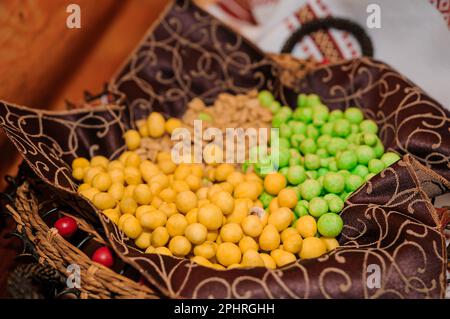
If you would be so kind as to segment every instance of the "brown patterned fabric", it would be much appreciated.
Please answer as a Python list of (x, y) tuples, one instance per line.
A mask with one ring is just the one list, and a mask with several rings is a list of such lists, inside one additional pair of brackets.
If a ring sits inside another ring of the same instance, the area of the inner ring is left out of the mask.
[[(277, 78), (279, 71), (272, 60), (256, 49), (253, 45), (189, 2), (180, 0), (170, 6), (110, 84), (111, 92), (124, 96), (125, 106), (107, 106), (58, 113), (42, 112), (0, 101), (0, 125), (21, 152), (32, 169), (62, 201), (93, 222), (100, 222), (112, 247), (121, 258), (141, 272), (154, 290), (167, 297), (182, 298), (214, 297), (253, 298), (439, 298), (444, 297), (446, 256), (441, 217), (431, 204), (430, 197), (446, 192), (450, 187), (450, 120), (448, 112), (416, 86), (385, 64), (369, 59), (363, 58), (317, 68), (298, 81), (294, 89), (284, 86)], [(294, 106), (297, 92), (316, 92), (330, 108), (344, 108), (355, 105), (362, 108), (365, 114), (379, 123), (381, 136), (385, 147), (407, 155), (399, 162), (377, 175), (349, 198), (342, 214), (345, 224), (340, 240), (342, 247), (318, 259), (299, 261), (276, 270), (258, 268), (221, 271), (206, 268), (180, 258), (142, 253), (133, 247), (133, 243), (90, 203), (76, 194), (69, 163), (77, 156), (103, 155), (114, 158), (125, 149), (122, 133), (136, 121), (154, 110), (177, 116), (183, 113), (187, 102), (194, 97), (200, 97), (210, 104), (221, 91), (236, 93), (263, 88), (271, 89), (284, 103)], [(370, 288), (368, 265), (377, 265), (380, 270), (380, 287)]]

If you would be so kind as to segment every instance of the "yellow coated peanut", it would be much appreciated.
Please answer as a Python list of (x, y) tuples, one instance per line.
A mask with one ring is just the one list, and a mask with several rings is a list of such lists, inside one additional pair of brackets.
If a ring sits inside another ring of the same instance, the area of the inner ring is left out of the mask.
[(226, 243), (221, 243), (217, 248), (216, 255), (217, 261), (221, 264), (226, 267), (241, 262), (242, 253), (238, 246), (234, 244), (229, 242), (224, 242)]
[(197, 198), (200, 200), (205, 199), (207, 199), (208, 189), (207, 187), (202, 187), (196, 191)]
[(99, 209), (102, 210), (110, 209), (115, 207), (116, 205), (116, 201), (109, 193), (101, 192), (94, 195), (93, 200), (94, 205)]
[(133, 198), (127, 197), (125, 198), (123, 198), (119, 204), (120, 211), (124, 214), (129, 214), (134, 215), (137, 208), (137, 204), (135, 200)]
[(279, 192), (286, 187), (287, 182), (285, 177), (281, 174), (277, 172), (273, 173), (271, 173), (266, 176), (264, 180), (264, 188), (269, 194), (274, 195), (278, 195)]
[(236, 223), (230, 223), (223, 225), (220, 230), (220, 235), (221, 239), (223, 242), (227, 242), (238, 243), (241, 239), (243, 235), (243, 233), (242, 229), (240, 225)]
[(113, 168), (108, 171), (108, 173), (111, 179), (112, 183), (119, 183), (124, 184), (125, 182), (125, 177), (123, 169), (119, 168)]
[(113, 223), (117, 225), (119, 221), (120, 215), (120, 213), (118, 209), (107, 209), (102, 211), (102, 213), (110, 219)]
[[(151, 242), (152, 240), (152, 246), (154, 246), (156, 248), (161, 247), (166, 245), (169, 240), (169, 236), (170, 237), (166, 228), (162, 226), (158, 227), (152, 232), (152, 237)], [(171, 251), (168, 248), (169, 252)]]
[(156, 196), (160, 194), (160, 192), (164, 189), (163, 185), (162, 185), (158, 183), (155, 182), (150, 184), (150, 192), (154, 195)]
[(137, 207), (135, 213), (136, 219), (137, 217), (140, 222), (142, 216), (145, 214), (150, 212), (156, 210), (156, 208), (150, 205), (144, 205)]
[(198, 200), (198, 206), (197, 204), (198, 208), (199, 208), (207, 204), (210, 204), (210, 201), (207, 199), (200, 199), (202, 200)]
[(232, 185), (234, 187), (235, 187), (239, 184), (243, 182), (244, 182), (244, 176), (241, 172), (235, 171), (228, 175), (226, 181)]
[(125, 166), (128, 167), (132, 167), (139, 168), (141, 163), (141, 159), (139, 155), (137, 153), (133, 152), (131, 152), (127, 158), (125, 162)]
[(207, 195), (207, 199), (211, 201), (213, 197), (214, 196), (218, 193), (223, 191), (223, 189), (217, 184), (215, 184), (208, 188)]
[(74, 169), (73, 168), (72, 175), (75, 179), (80, 181), (83, 180), (83, 179), (85, 175), (86, 170), (87, 172), (87, 168), (83, 168), (79, 167)]
[(166, 121), (165, 125), (165, 129), (167, 133), (172, 134), (175, 129), (180, 128), (182, 127), (182, 123), (180, 119), (174, 118), (170, 118)]
[(133, 198), (134, 190), (136, 187), (136, 185), (129, 185), (125, 187), (123, 195), (122, 199), (123, 198)]
[(278, 203), (280, 207), (284, 207), (293, 208), (297, 203), (298, 199), (296, 193), (293, 189), (287, 188), (281, 190), (278, 194)]
[(189, 224), (196, 223), (197, 221), (198, 208), (193, 208), (195, 209), (190, 210), (185, 216), (188, 223)]
[(223, 182), (219, 184), (218, 184), (222, 189), (224, 191), (231, 195), (233, 194), (234, 190), (234, 186), (231, 184), (227, 182)]
[(204, 176), (206, 178), (210, 181), (214, 181), (215, 179), (215, 168), (213, 166), (208, 165), (205, 169)]
[(158, 208), (161, 212), (165, 213), (168, 218), (178, 213), (177, 208), (176, 210), (176, 205), (173, 203), (162, 202), (159, 206)]
[(194, 255), (197, 256), (201, 256), (207, 259), (210, 259), (215, 256), (216, 252), (216, 248), (217, 244), (211, 241), (206, 241), (201, 244), (194, 247)]
[(219, 164), (215, 170), (215, 180), (221, 182), (226, 180), (229, 175), (235, 171), (235, 169), (233, 165), (226, 163), (222, 163), (224, 164)]
[(259, 247), (255, 240), (252, 237), (248, 236), (244, 236), (239, 242), (239, 246), (243, 254), (244, 253), (249, 249), (258, 251)]
[(147, 232), (143, 232), (136, 238), (135, 243), (135, 245), (139, 248), (144, 250), (151, 246), (151, 233)]
[(121, 161), (117, 160), (112, 160), (108, 165), (108, 169), (109, 171), (117, 169), (122, 170), (124, 169), (125, 165)]
[(246, 199), (236, 199), (234, 202), (234, 208), (233, 212), (229, 215), (228, 214), (227, 222), (232, 222), (241, 223), (244, 219), (249, 213), (250, 206), (248, 200)]
[(95, 175), (95, 176), (92, 180), (92, 186), (103, 192), (108, 190), (110, 187), (112, 183), (112, 180), (109, 174), (105, 172), (103, 172)]
[(85, 197), (92, 202), (94, 198), (95, 195), (99, 193), (99, 190), (95, 188), (88, 188), (90, 189), (86, 189), (80, 192), (80, 196), (81, 195)]
[(149, 116), (147, 120), (147, 126), (149, 133), (150, 137), (156, 138), (160, 137), (164, 134), (165, 130), (165, 120), (163, 116), (159, 113), (155, 112), (152, 112)]
[[(181, 214), (175, 214), (171, 216), (170, 216), (167, 221), (166, 223), (166, 227), (169, 234), (172, 237), (184, 235), (186, 228), (188, 225), (188, 223), (185, 216)], [(206, 235), (205, 233), (205, 237), (206, 239)]]
[(163, 151), (159, 151), (156, 157), (157, 164), (158, 163), (165, 161), (170, 161), (172, 160), (171, 153), (169, 152)]
[(298, 232), (303, 238), (312, 237), (317, 233), (317, 225), (315, 220), (313, 216), (306, 215), (301, 217), (296, 221), (295, 227)]
[(200, 179), (203, 178), (203, 168), (201, 164), (192, 164), (190, 167), (191, 171), (191, 175), (192, 174), (200, 178)]
[(175, 170), (174, 175), (175, 180), (184, 180), (190, 173), (191, 175), (191, 169), (189, 165), (185, 164), (179, 164)]
[(122, 163), (125, 166), (126, 161), (129, 155), (133, 153), (134, 152), (128, 151), (126, 151), (120, 155), (118, 159), (118, 161)]
[(246, 267), (265, 267), (265, 265), (264, 261), (260, 255), (256, 250), (249, 249), (244, 254), (243, 252), (242, 261), (242, 265)]
[(96, 167), (91, 167), (87, 169), (84, 175), (84, 182), (90, 184), (92, 184), (92, 181), (97, 174), (104, 172), (104, 170), (103, 168), (99, 166), (94, 166)]
[(253, 201), (257, 199), (261, 193), (263, 191), (262, 190), (259, 184), (255, 181), (246, 181), (237, 185), (236, 186), (234, 190), (234, 197), (237, 198), (245, 198), (249, 199)]
[(194, 224), (189, 224), (185, 229), (185, 235), (188, 240), (193, 244), (195, 245), (199, 245), (206, 241), (208, 233), (207, 229), (204, 224), (198, 223), (192, 223)]
[(159, 210), (155, 210), (146, 213), (141, 216), (140, 221), (141, 224), (145, 229), (152, 230), (165, 225), (167, 221), (167, 217), (165, 213), (164, 213)]
[(122, 228), (123, 232), (130, 238), (135, 239), (139, 237), (139, 236), (142, 232), (142, 228), (138, 220), (133, 216), (131, 216), (124, 220)]
[(300, 252), (302, 247), (302, 239), (300, 235), (298, 234), (293, 234), (289, 236), (283, 241), (283, 246), (284, 250), (294, 254), (296, 254)]
[(217, 270), (224, 270), (226, 269), (223, 265), (219, 264), (212, 264), (212, 268), (216, 269)]
[(256, 200), (253, 204), (254, 207), (264, 208), (262, 202), (260, 200)]
[(166, 161), (160, 161), (158, 165), (162, 172), (167, 175), (167, 174), (171, 174), (175, 171), (176, 167), (176, 165), (173, 161), (169, 160), (164, 160)]
[(242, 227), (245, 234), (251, 237), (256, 237), (260, 235), (262, 233), (263, 229), (263, 225), (259, 217), (255, 215), (250, 215), (246, 217), (245, 217), (242, 222)]
[(206, 240), (209, 241), (213, 241), (213, 242), (217, 240), (218, 237), (219, 239), (219, 234), (217, 230), (209, 230), (207, 234)]
[(334, 238), (321, 237), (320, 239), (325, 243), (327, 250), (327, 251), (331, 251), (338, 247), (339, 247), (339, 242)]
[(244, 175), (245, 181), (254, 181), (261, 185), (262, 187), (263, 181), (256, 173), (252, 172), (248, 172)]
[(170, 240), (169, 244), (169, 248), (173, 255), (180, 257), (183, 257), (189, 254), (192, 248), (192, 246), (190, 242), (186, 237), (182, 236), (175, 236)]
[(141, 175), (140, 170), (136, 168), (137, 167), (129, 166), (125, 168), (124, 171), (125, 180), (128, 185), (136, 185), (141, 183)]
[(176, 196), (176, 192), (171, 188), (166, 188), (162, 190), (161, 190), (158, 195), (162, 200), (168, 203), (173, 203), (175, 200)]
[(140, 205), (146, 205), (150, 204), (153, 198), (152, 193), (149, 186), (145, 184), (140, 184), (135, 187), (133, 194), (133, 199)]
[(298, 231), (293, 227), (289, 227), (287, 228), (281, 232), (281, 241), (284, 242), (289, 236), (294, 235), (298, 235)]
[(279, 268), (280, 267), (281, 267), (288, 264), (293, 262), (297, 260), (296, 259), (295, 255), (289, 252), (280, 249), (276, 249), (271, 252), (271, 256), (274, 260)]
[(171, 185), (175, 192), (179, 193), (183, 192), (188, 191), (190, 190), (189, 186), (187, 182), (183, 180), (174, 180), (172, 184), (173, 185)]
[(278, 209), (279, 208), (280, 208), (279, 204), (278, 203), (278, 198), (276, 197), (272, 199), (269, 204), (269, 212), (272, 213)]
[(125, 214), (121, 215), (119, 219), (118, 224), (119, 229), (123, 230), (123, 225), (126, 220), (131, 217), (135, 217), (133, 215), (129, 214)]
[(142, 137), (148, 137), (149, 135), (149, 131), (146, 123), (140, 123), (142, 124), (138, 125), (138, 129), (139, 133)]
[(157, 208), (159, 208), (163, 203), (162, 199), (157, 196), (154, 196), (152, 201), (151, 204), (153, 206)]
[(128, 130), (124, 135), (125, 143), (128, 149), (128, 150), (133, 151), (139, 148), (141, 143), (141, 137), (138, 131), (134, 130)]
[(234, 209), (234, 200), (232, 196), (228, 193), (224, 191), (221, 191), (214, 194), (211, 199), (211, 203), (214, 204), (221, 209), (221, 210), (224, 215), (227, 215), (232, 213)]
[(191, 191), (196, 192), (201, 186), (202, 185), (201, 178), (195, 175), (191, 174), (186, 177), (185, 181)]
[(301, 259), (307, 259), (316, 258), (322, 255), (327, 252), (327, 247), (324, 241), (319, 238), (315, 237), (308, 237), (303, 240), (302, 248), (299, 255)]
[(212, 267), (212, 263), (207, 259), (202, 256), (196, 256), (190, 259), (192, 260), (192, 261), (202, 266), (208, 267)]
[(162, 173), (158, 173), (151, 178), (150, 183), (151, 184), (153, 183), (157, 183), (161, 185), (162, 187), (162, 189), (168, 187), (169, 185), (169, 180), (168, 176)]
[(92, 156), (90, 163), (91, 167), (99, 166), (105, 169), (107, 168), (109, 164), (109, 160), (106, 157), (102, 156), (94, 156), (93, 158)]
[(268, 224), (274, 225), (279, 232), (280, 232), (287, 228), (292, 222), (294, 217), (293, 213), (289, 208), (285, 207), (281, 207), (269, 215), (268, 220)]
[(84, 183), (79, 186), (77, 192), (78, 190), (78, 194), (79, 193), (83, 191), (91, 188), (91, 185), (87, 184), (88, 183)]
[(222, 226), (223, 220), (223, 215), (220, 209), (216, 205), (212, 204), (206, 204), (199, 208), (197, 215), (197, 218), (200, 223), (204, 225), (205, 225), (208, 230), (217, 230)]
[(198, 203), (196, 195), (191, 191), (184, 191), (177, 194), (175, 201), (176, 206), (179, 211), (185, 214), (196, 207)]
[(108, 192), (114, 199), (114, 200), (118, 202), (123, 198), (125, 189), (124, 185), (121, 183), (113, 183), (108, 190)]
[(74, 170), (80, 168), (88, 168), (90, 166), (90, 162), (86, 158), (80, 157), (79, 158), (75, 158), (72, 163), (72, 169)]
[(157, 165), (147, 160), (145, 160), (139, 165), (139, 169), (143, 179), (148, 183), (150, 182), (153, 177), (161, 172)]
[(161, 246), (156, 248), (155, 248), (154, 252), (157, 254), (163, 255), (172, 256), (172, 252), (166, 247)]
[(174, 117), (172, 117), (166, 121), (165, 128), (167, 133), (171, 134), (178, 128), (182, 127), (182, 124), (180, 120)]
[(274, 260), (270, 255), (265, 253), (261, 253), (260, 255), (264, 262), (265, 267), (271, 269), (276, 269), (276, 265), (277, 266)]
[(280, 244), (280, 236), (278, 231), (274, 225), (269, 224), (264, 227), (264, 228), (259, 238), (259, 246), (262, 250), (269, 251), (276, 249)]

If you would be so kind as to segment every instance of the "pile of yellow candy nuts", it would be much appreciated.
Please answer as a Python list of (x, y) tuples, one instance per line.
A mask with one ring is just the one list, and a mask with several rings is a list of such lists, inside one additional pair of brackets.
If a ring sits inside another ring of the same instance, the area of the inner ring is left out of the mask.
[[(140, 146), (142, 137), (158, 138), (165, 134), (171, 134), (174, 129), (182, 126), (182, 122), (175, 118), (165, 119), (161, 114), (153, 112), (139, 129), (127, 131), (124, 136), (128, 150), (112, 161), (102, 156), (96, 156), (90, 159), (76, 158), (72, 163), (73, 177), (81, 182), (78, 193), (88, 199), (113, 222), (146, 253), (152, 253), (188, 258), (201, 265), (221, 270), (239, 267), (265, 267), (274, 269), (295, 261), (298, 257), (305, 259), (317, 257), (339, 246), (335, 238), (319, 238), (316, 221), (312, 216), (303, 216), (296, 220), (292, 209), (298, 201), (295, 193), (286, 187), (286, 179), (282, 174), (275, 172), (268, 175), (263, 179), (253, 172), (243, 173), (232, 164), (174, 164), (169, 152), (159, 152), (155, 163), (142, 158), (135, 152)], [(258, 198), (265, 190), (276, 196), (266, 211)]]

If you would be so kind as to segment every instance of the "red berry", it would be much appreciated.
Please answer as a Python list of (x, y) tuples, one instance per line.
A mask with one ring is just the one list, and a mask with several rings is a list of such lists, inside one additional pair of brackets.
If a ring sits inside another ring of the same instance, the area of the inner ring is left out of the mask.
[(93, 261), (103, 265), (103, 266), (108, 267), (108, 268), (112, 266), (114, 262), (112, 254), (108, 247), (104, 246), (97, 249), (94, 253), (91, 258)]
[(73, 218), (68, 216), (64, 216), (56, 221), (54, 225), (54, 226), (62, 237), (66, 238), (70, 237), (77, 231), (78, 227), (76, 220)]

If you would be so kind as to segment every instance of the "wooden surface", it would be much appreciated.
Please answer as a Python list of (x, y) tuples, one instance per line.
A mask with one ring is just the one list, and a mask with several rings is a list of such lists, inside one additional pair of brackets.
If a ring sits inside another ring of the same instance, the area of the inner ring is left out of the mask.
[[(24, 1), (9, 0), (0, 0), (0, 99), (18, 104), (41, 109), (60, 109), (64, 107), (64, 100), (81, 101), (84, 89), (98, 93), (138, 43), (152, 23), (167, 4), (168, 0), (31, 0)], [(10, 268), (18, 246), (18, 241), (3, 239), (3, 235), (12, 229), (12, 222), (5, 226), (0, 223), (0, 297), (5, 296), (4, 285), (7, 273), (6, 269)], [(0, 190), (4, 187), (4, 175), (15, 174), (20, 159), (14, 148), (0, 131), (0, 149), (5, 156), (0, 157)], [(79, 4), (81, 9), (81, 29), (67, 29), (66, 22), (68, 15), (66, 8), (69, 3)]]
[[(59, 109), (64, 107), (64, 100), (80, 101), (84, 90), (98, 92), (111, 77), (133, 49), (168, 2), (168, 0), (76, 0), (31, 0), (25, 1), (1, 0), (0, 5), (0, 76), (0, 100), (6, 101), (41, 109)], [(19, 161), (17, 153), (1, 131), (0, 136), (0, 149), (9, 155), (0, 159), (0, 188), (4, 187), (3, 175), (14, 174)], [(68, 29), (66, 25), (67, 13), (66, 8), (69, 3), (78, 3), (81, 9), (81, 29)]]

